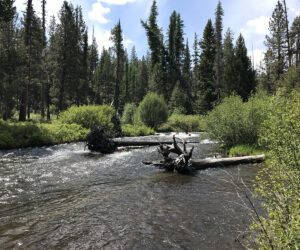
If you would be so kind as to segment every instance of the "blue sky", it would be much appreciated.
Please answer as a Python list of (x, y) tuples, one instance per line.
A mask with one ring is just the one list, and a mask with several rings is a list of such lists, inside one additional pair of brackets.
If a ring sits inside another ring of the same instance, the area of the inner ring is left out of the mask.
[[(100, 51), (104, 45), (107, 49), (111, 44), (109, 39), (110, 35), (110, 31), (120, 18), (124, 36), (124, 45), (130, 51), (134, 44), (139, 57), (145, 54), (148, 49), (147, 39), (145, 32), (140, 23), (141, 19), (146, 20), (149, 15), (152, 0), (89, 0), (85, 1), (79, 0), (72, 0), (73, 5), (82, 5), (85, 20), (89, 28), (90, 39), (94, 25), (95, 34)], [(229, 26), (233, 31), (236, 38), (241, 32), (245, 38), (250, 56), (254, 55), (254, 59), (257, 65), (262, 56), (264, 49), (263, 41), (268, 31), (268, 21), (275, 7), (277, 0), (222, 0), (222, 4), (224, 11), (224, 33)], [(164, 35), (166, 34), (169, 22), (169, 17), (174, 9), (180, 13), (184, 22), (185, 37), (189, 39), (190, 48), (192, 47), (195, 31), (201, 39), (203, 31), (209, 17), (214, 21), (214, 12), (219, 0), (157, 0), (159, 15), (159, 26), (163, 28)], [(300, 0), (286, 0), (289, 13), (289, 19), (293, 20), (296, 16), (300, 14)], [(63, 0), (47, 0), (47, 12), (48, 16), (57, 14), (62, 4)], [(26, 0), (16, 0), (15, 3), (19, 12), (24, 10)], [(40, 15), (40, 0), (33, 0), (35, 9), (38, 15)]]

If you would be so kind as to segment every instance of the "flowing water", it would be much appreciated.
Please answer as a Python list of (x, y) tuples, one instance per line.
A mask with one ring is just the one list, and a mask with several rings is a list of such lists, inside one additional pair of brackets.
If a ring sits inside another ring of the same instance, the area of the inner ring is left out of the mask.
[[(84, 150), (83, 142), (47, 147), (0, 151), (0, 249), (242, 249), (241, 245), (235, 240), (249, 225), (250, 218), (247, 210), (242, 207), (234, 186), (230, 181), (241, 177), (248, 186), (258, 170), (250, 164), (238, 167), (218, 168), (199, 171), (189, 175), (181, 175), (174, 173), (168, 173), (151, 166), (143, 166), (142, 160), (160, 160), (156, 147), (148, 147), (119, 152), (109, 155), (94, 154)], [(201, 140), (195, 147), (193, 158), (203, 158), (216, 155), (217, 150), (216, 145), (207, 140)], [(192, 135), (187, 139), (195, 142), (199, 139), (198, 135)], [(163, 136), (153, 136), (149, 138), (162, 140)]]

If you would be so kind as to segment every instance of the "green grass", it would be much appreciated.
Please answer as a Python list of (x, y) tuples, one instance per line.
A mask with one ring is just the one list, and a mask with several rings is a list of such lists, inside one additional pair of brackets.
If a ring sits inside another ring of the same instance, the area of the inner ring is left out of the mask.
[(229, 152), (229, 156), (232, 157), (239, 156), (256, 155), (263, 154), (264, 152), (264, 150), (254, 145), (237, 145), (230, 148)]
[(52, 123), (48, 124), (47, 123), (27, 122), (22, 122), (18, 123), (12, 122), (5, 122), (0, 119), (0, 149), (8, 149), (30, 147), (38, 146), (51, 145), (70, 142), (80, 141), (84, 140), (89, 130), (84, 128), (77, 124), (65, 124), (57, 122)]
[(122, 132), (123, 136), (133, 137), (138, 136), (142, 136), (151, 135), (155, 134), (155, 131), (153, 129), (146, 126), (139, 126), (135, 125), (125, 124), (126, 125), (122, 125)]

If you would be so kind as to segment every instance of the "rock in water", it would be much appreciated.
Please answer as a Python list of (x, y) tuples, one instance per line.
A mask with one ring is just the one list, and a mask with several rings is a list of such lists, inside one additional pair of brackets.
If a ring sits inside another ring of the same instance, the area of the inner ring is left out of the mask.
[(115, 150), (117, 146), (115, 142), (111, 139), (111, 136), (107, 128), (100, 126), (97, 127), (97, 128), (93, 130), (87, 135), (86, 140), (86, 145), (90, 151), (99, 152), (105, 154), (113, 153)]

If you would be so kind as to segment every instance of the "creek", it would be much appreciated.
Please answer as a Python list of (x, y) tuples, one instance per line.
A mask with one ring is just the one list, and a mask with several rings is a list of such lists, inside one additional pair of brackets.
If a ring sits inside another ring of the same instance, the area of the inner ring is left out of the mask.
[[(246, 165), (223, 168), (213, 168), (186, 175), (165, 172), (154, 167), (143, 165), (142, 160), (159, 160), (160, 156), (157, 151), (157, 147), (148, 147), (116, 152), (110, 155), (103, 155), (84, 151), (84, 143), (74, 143), (45, 147), (0, 151), (0, 249), (156, 249), (243, 249), (235, 239), (250, 226), (250, 218), (248, 210), (244, 208), (231, 181), (242, 178), (246, 185), (250, 187), (258, 169), (251, 165)], [(178, 134), (200, 143), (195, 143), (194, 158), (204, 158), (219, 155), (217, 144), (207, 140), (200, 140), (201, 134), (193, 134), (189, 136)], [(170, 139), (171, 135), (158, 135), (142, 138), (157, 140)]]

